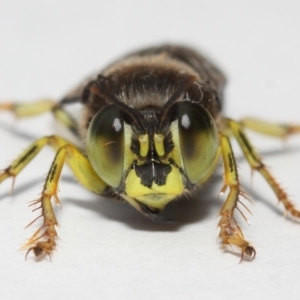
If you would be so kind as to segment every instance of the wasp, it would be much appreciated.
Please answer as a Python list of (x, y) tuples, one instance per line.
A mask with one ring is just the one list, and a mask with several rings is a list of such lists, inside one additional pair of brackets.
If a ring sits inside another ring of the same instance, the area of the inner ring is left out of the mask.
[[(27, 104), (10, 101), (1, 104), (0, 109), (10, 111), (18, 117), (27, 117), (49, 112), (61, 123), (82, 140), (81, 148), (57, 135), (45, 136), (35, 141), (16, 158), (9, 167), (0, 172), (0, 183), (9, 178), (14, 179), (46, 145), (52, 146), (56, 154), (49, 171), (40, 198), (31, 203), (41, 209), (42, 226), (36, 231), (25, 246), (28, 254), (32, 250), (36, 257), (44, 253), (51, 256), (56, 245), (58, 223), (54, 213), (51, 200), (60, 205), (57, 190), (62, 168), (65, 163), (70, 167), (76, 179), (89, 190), (97, 194), (109, 196), (113, 195), (123, 199), (150, 220), (160, 222), (170, 222), (163, 217), (162, 212), (169, 202), (183, 197), (208, 180), (214, 172), (219, 161), (223, 161), (224, 177), (222, 192), (228, 190), (226, 199), (220, 211), (219, 236), (224, 247), (228, 245), (240, 248), (241, 255), (255, 258), (256, 249), (246, 240), (234, 215), (237, 210), (241, 212), (239, 205), (246, 207), (240, 199), (245, 195), (240, 185), (236, 162), (229, 138), (235, 138), (251, 168), (261, 174), (273, 190), (277, 198), (291, 216), (300, 218), (300, 211), (295, 208), (288, 196), (269, 171), (245, 134), (245, 128), (260, 133), (282, 138), (300, 132), (300, 126), (271, 123), (252, 118), (247, 118), (236, 121), (222, 115), (223, 99), (223, 92), (226, 80), (222, 72), (211, 62), (195, 50), (183, 46), (165, 45), (134, 52), (116, 61), (69, 93), (58, 102), (51, 99), (42, 99)], [(75, 103), (81, 103), (83, 107), (80, 121), (75, 119), (65, 108)]]

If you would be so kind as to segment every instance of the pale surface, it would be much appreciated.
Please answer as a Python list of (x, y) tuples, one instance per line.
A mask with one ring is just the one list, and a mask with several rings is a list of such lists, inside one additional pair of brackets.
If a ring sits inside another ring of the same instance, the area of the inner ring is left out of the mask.
[[(299, 273), (300, 225), (283, 218), (283, 211), (265, 182), (256, 173), (253, 180), (255, 205), (248, 204), (254, 216), (248, 215), (251, 227), (241, 220), (241, 226), (248, 240), (252, 242), (257, 251), (257, 259), (238, 264), (240, 257), (221, 250), (218, 242), (217, 215), (224, 198), (217, 199), (222, 182), (218, 180), (210, 194), (206, 193), (199, 201), (180, 203), (167, 212), (182, 223), (177, 227), (165, 226), (150, 223), (127, 205), (110, 199), (103, 199), (85, 191), (73, 179), (66, 167), (60, 189), (63, 210), (56, 209), (59, 222), (59, 244), (51, 263), (48, 258), (37, 262), (31, 255), (24, 261), (25, 253), (16, 251), (38, 226), (38, 222), (26, 230), (22, 229), (39, 213), (31, 213), (26, 203), (38, 196), (54, 153), (47, 148), (17, 179), (14, 197), (7, 196), (11, 181), (5, 182), (0, 187), (0, 299), (9, 299), (232, 299), (299, 299), (300, 285)], [(102, 67), (127, 51), (148, 45), (166, 42), (188, 43), (202, 49), (223, 67), (230, 80), (227, 89), (227, 115), (234, 118), (250, 115), (275, 120), (300, 122), (299, 104), (300, 60), (300, 34), (299, 1), (139, 1), (2, 1), (0, 3), (0, 99), (13, 98), (28, 100), (43, 96), (58, 97), (91, 72)], [(0, 114), (0, 168), (5, 167), (33, 139), (55, 132), (51, 116), (47, 115), (29, 120), (15, 122), (9, 114)], [(285, 152), (282, 142), (254, 136), (253, 142), (264, 154), (267, 163), (300, 208), (299, 162), (300, 158), (300, 136), (289, 141), (290, 151)], [(250, 170), (244, 160), (240, 160), (239, 169), (246, 189), (251, 190)]]

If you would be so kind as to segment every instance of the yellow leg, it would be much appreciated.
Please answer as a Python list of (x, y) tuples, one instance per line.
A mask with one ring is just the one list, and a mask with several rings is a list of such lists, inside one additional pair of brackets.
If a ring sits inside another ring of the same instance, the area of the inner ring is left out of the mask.
[(52, 110), (53, 107), (57, 104), (54, 100), (45, 98), (46, 99), (40, 99), (40, 100), (28, 103), (24, 103), (6, 102), (0, 103), (0, 110), (6, 110), (11, 112), (18, 118), (30, 117), (38, 115)]
[[(31, 145), (6, 169), (0, 173), (0, 183), (7, 178), (17, 176), (21, 171), (39, 152), (46, 144), (52, 146), (57, 152), (54, 160), (48, 173), (44, 187), (40, 198), (34, 201), (31, 205), (39, 204), (42, 211), (41, 215), (37, 219), (43, 216), (43, 224), (32, 236), (24, 247), (27, 249), (29, 248), (28, 252), (33, 251), (36, 256), (42, 254), (43, 252), (51, 255), (55, 247), (55, 239), (57, 235), (55, 228), (57, 221), (54, 214), (51, 202), (53, 196), (55, 203), (59, 205), (60, 202), (57, 196), (58, 183), (63, 165), (66, 162), (72, 170), (75, 176), (80, 183), (88, 189), (99, 194), (103, 193), (107, 187), (107, 184), (102, 181), (95, 172), (87, 158), (77, 148), (60, 137), (54, 136), (47, 136), (36, 141)], [(28, 225), (33, 223), (35, 220)]]
[(239, 121), (240, 125), (241, 125), (246, 128), (254, 131), (258, 133), (270, 136), (281, 138), (285, 138), (290, 135), (295, 134), (299, 134), (300, 132), (300, 126), (298, 125), (286, 124), (267, 122), (266, 121), (254, 118), (243, 118), (243, 119)]
[(237, 222), (234, 217), (235, 208), (239, 210), (238, 203), (244, 204), (239, 200), (239, 196), (242, 195), (238, 178), (238, 174), (235, 160), (229, 139), (226, 135), (220, 133), (220, 144), (223, 161), (224, 169), (224, 184), (223, 191), (229, 186), (229, 193), (225, 202), (220, 212), (221, 219), (219, 223), (220, 231), (219, 235), (222, 240), (224, 246), (228, 245), (232, 245), (236, 246), (240, 248), (242, 253), (242, 261), (244, 254), (245, 254), (254, 258), (256, 253), (255, 249), (245, 240), (242, 232)]
[[(287, 212), (289, 212), (293, 216), (300, 218), (300, 211), (295, 208), (295, 207), (288, 197), (287, 193), (283, 190), (279, 184), (267, 169), (258, 153), (255, 150), (246, 136), (240, 123), (230, 119), (226, 119), (227, 126), (231, 131), (233, 135), (237, 140), (243, 152), (245, 157), (253, 170), (257, 170), (265, 179), (271, 187), (276, 195), (278, 199), (284, 206)], [(276, 126), (270, 131), (274, 133), (273, 135), (280, 137), (281, 136), (286, 136), (292, 132), (296, 132), (296, 126), (294, 130), (287, 129), (286, 134), (280, 135), (278, 129), (277, 134), (275, 134), (276, 130)]]
[(8, 102), (0, 103), (0, 111), (4, 110), (12, 112), (17, 118), (23, 118), (30, 117), (42, 114), (46, 112), (52, 112), (54, 116), (58, 121), (69, 129), (69, 130), (78, 135), (78, 130), (76, 122), (73, 118), (68, 112), (63, 109), (62, 104), (69, 103), (61, 101), (62, 102), (57, 102), (51, 99), (40, 99), (40, 100), (28, 103), (20, 103)]

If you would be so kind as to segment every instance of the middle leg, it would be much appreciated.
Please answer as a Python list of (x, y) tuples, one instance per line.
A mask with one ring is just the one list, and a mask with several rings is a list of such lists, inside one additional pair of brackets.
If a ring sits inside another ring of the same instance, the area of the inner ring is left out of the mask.
[[(257, 153), (244, 132), (242, 125), (240, 123), (230, 119), (226, 119), (226, 125), (231, 131), (233, 135), (236, 139), (243, 152), (246, 159), (250, 165), (253, 170), (257, 170), (264, 178), (270, 186), (274, 192), (278, 199), (278, 201), (284, 205), (286, 211), (291, 215), (295, 217), (300, 218), (300, 212), (291, 201), (288, 196), (286, 192), (280, 185), (269, 171), (263, 162), (259, 154)], [(274, 135), (279, 137), (279, 130), (277, 135), (276, 133), (275, 127), (270, 126), (273, 130)], [(285, 132), (282, 136), (286, 136), (289, 132)]]

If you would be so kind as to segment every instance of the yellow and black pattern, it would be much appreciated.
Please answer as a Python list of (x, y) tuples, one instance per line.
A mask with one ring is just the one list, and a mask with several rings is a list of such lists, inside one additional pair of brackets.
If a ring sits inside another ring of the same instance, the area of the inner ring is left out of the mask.
[[(27, 104), (16, 103), (11, 101), (0, 104), (0, 110), (7, 110), (21, 118), (51, 112), (57, 120), (83, 140), (81, 149), (64, 139), (55, 135), (43, 137), (35, 141), (16, 158), (9, 167), (0, 172), (0, 183), (8, 178), (15, 178), (46, 145), (51, 146), (56, 154), (48, 173), (40, 198), (30, 204), (41, 210), (42, 226), (35, 232), (24, 247), (38, 256), (45, 253), (51, 256), (56, 244), (57, 233), (55, 228), (58, 224), (52, 206), (52, 199), (59, 206), (60, 202), (57, 194), (59, 179), (65, 163), (69, 166), (78, 182), (92, 192), (103, 195), (110, 193), (121, 197), (150, 220), (161, 222), (170, 222), (164, 219), (162, 211), (169, 202), (192, 190), (197, 186), (205, 182), (213, 173), (219, 161), (222, 160), (224, 169), (224, 185), (221, 192), (228, 190), (227, 198), (220, 212), (220, 236), (223, 246), (232, 245), (240, 248), (242, 256), (255, 257), (256, 251), (244, 237), (241, 229), (235, 218), (235, 212), (240, 211), (239, 204), (247, 208), (241, 201), (241, 197), (245, 196), (240, 185), (236, 162), (230, 141), (231, 136), (236, 139), (252, 169), (260, 172), (288, 213), (299, 218), (300, 213), (268, 170), (246, 136), (245, 129), (250, 129), (262, 134), (283, 138), (300, 131), (300, 126), (270, 123), (260, 120), (250, 118), (234, 121), (222, 115), (224, 76), (215, 66), (201, 55), (189, 48), (165, 45), (140, 51), (127, 56), (106, 68), (100, 74), (71, 92), (59, 102), (48, 99), (43, 99)], [(83, 105), (82, 119), (78, 123), (64, 107), (79, 102)]]

